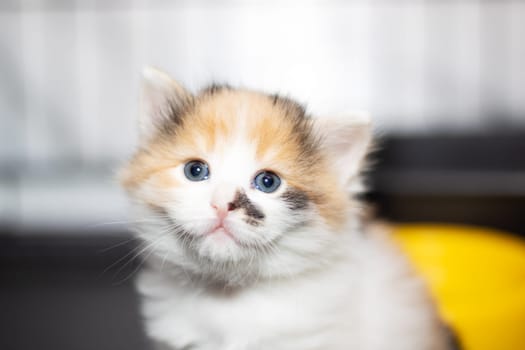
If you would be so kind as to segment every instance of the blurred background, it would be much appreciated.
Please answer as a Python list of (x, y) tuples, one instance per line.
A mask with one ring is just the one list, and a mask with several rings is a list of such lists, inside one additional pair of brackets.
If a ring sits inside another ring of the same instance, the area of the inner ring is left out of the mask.
[[(525, 170), (522, 155), (525, 130), (525, 4), (520, 1), (434, 1), (430, 0), (374, 1), (110, 1), (4, 1), (0, 6), (0, 225), (18, 229), (77, 228), (125, 219), (125, 202), (114, 180), (114, 172), (131, 153), (136, 141), (137, 98), (142, 67), (148, 65), (159, 66), (194, 91), (211, 81), (215, 81), (288, 94), (307, 104), (310, 111), (320, 116), (360, 109), (369, 110), (387, 146), (389, 137), (419, 139), (425, 145), (439, 134), (439, 140), (424, 149), (412, 144), (402, 156), (399, 170), (414, 170), (405, 163), (427, 162), (427, 168), (416, 170), (457, 171), (451, 180), (456, 181), (470, 169), (483, 185), (476, 188), (467, 180), (470, 192), (485, 191), (525, 192), (522, 174), (501, 173), (508, 170)], [(522, 148), (497, 149), (509, 138), (516, 138)], [(491, 165), (494, 184), (477, 171)], [(439, 182), (424, 189), (443, 194), (439, 186), (453, 186)], [(489, 137), (469, 142), (471, 135)], [(513, 180), (522, 185), (511, 189)], [(498, 142), (491, 142), (490, 135), (497, 136)], [(419, 186), (409, 181), (406, 187)], [(456, 190), (466, 190), (461, 183)]]
[[(98, 277), (98, 268), (106, 268), (130, 251), (127, 244), (99, 253), (125, 240), (126, 201), (114, 178), (116, 170), (130, 155), (136, 143), (137, 98), (143, 65), (159, 66), (194, 92), (211, 81), (287, 94), (307, 104), (309, 111), (320, 116), (365, 109), (372, 113), (381, 148), (372, 156), (376, 165), (371, 174), (369, 199), (381, 216), (396, 221), (454, 222), (505, 229), (515, 234), (525, 234), (525, 3), (521, 1), (462, 0), (450, 1), (426, 0), (231, 1), (179, 0), (122, 1), (4, 0), (0, 2), (0, 251), (3, 283), (11, 287), (0, 292), (1, 311), (13, 337), (0, 337), (1, 349), (33, 348), (31, 340), (51, 349), (70, 348), (140, 348), (144, 345), (133, 306), (135, 297), (127, 281), (107, 290), (116, 281), (113, 275)], [(91, 331), (63, 332), (44, 319), (60, 319), (63, 324), (76, 324), (81, 317)], [(52, 301), (71, 300), (73, 307), (43, 307), (43, 297), (30, 292), (35, 282)], [(111, 307), (99, 312), (100, 305), (120, 300), (131, 316), (116, 312), (111, 319)], [(15, 300), (22, 300), (26, 311), (46, 316), (28, 323)], [(59, 285), (79, 292), (78, 298), (64, 299)], [(94, 287), (104, 301), (91, 303)], [(27, 326), (38, 336), (26, 338)], [(78, 269), (94, 278), (84, 280)]]

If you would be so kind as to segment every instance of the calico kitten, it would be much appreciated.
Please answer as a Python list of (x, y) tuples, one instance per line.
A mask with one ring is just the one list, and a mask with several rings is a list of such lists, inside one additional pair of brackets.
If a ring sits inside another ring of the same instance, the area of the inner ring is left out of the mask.
[(371, 140), (370, 126), (368, 120), (352, 118), (334, 120), (310, 118), (301, 105), (287, 98), (223, 86), (213, 86), (193, 95), (165, 74), (151, 68), (144, 71), (140, 118), (140, 146), (122, 174), (122, 182), (132, 200), (137, 234), (148, 244), (145, 255), (147, 266), (138, 278), (138, 288), (143, 297), (143, 314), (148, 334), (166, 349), (221, 350), (341, 350), (345, 349), (438, 350), (449, 348), (448, 335), (422, 285), (412, 274), (404, 259), (386, 240), (364, 231), (359, 219), (359, 204), (351, 196), (359, 181), (359, 171)]

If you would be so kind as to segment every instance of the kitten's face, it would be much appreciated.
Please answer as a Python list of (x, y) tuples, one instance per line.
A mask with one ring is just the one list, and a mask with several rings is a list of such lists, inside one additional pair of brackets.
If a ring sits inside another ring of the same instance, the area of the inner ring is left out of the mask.
[(142, 126), (143, 131), (141, 147), (124, 172), (124, 185), (140, 208), (139, 231), (142, 238), (154, 245), (154, 253), (166, 260), (197, 274), (216, 274), (218, 279), (240, 279), (239, 275), (280, 275), (275, 269), (301, 270), (293, 264), (304, 259), (304, 254), (320, 254), (329, 242), (336, 242), (336, 233), (346, 222), (349, 202), (336, 167), (332, 163), (312, 123), (298, 104), (284, 98), (228, 88), (215, 88), (203, 91), (199, 96), (193, 96), (171, 81), (167, 87), (146, 86), (143, 114), (147, 114)]

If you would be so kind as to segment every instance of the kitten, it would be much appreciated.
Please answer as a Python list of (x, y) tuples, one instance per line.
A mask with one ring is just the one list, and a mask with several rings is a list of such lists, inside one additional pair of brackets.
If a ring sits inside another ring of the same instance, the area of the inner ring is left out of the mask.
[(162, 72), (149, 68), (144, 71), (140, 117), (140, 146), (122, 174), (122, 182), (132, 200), (138, 236), (148, 244), (144, 257), (147, 263), (138, 280), (138, 288), (143, 297), (143, 314), (148, 334), (165, 349), (220, 350), (341, 350), (346, 349), (433, 350), (450, 349), (448, 334), (419, 280), (414, 277), (404, 259), (386, 240), (366, 232), (359, 220), (359, 204), (351, 196), (359, 181), (359, 172), (371, 140), (370, 122), (363, 119), (330, 120), (310, 118), (301, 105), (287, 98), (223, 86), (211, 86), (195, 96)]

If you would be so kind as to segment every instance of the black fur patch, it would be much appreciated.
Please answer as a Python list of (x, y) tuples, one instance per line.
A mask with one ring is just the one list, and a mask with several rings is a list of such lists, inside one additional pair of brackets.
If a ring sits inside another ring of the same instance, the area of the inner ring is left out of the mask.
[(164, 121), (163, 125), (159, 125), (163, 133), (170, 135), (183, 123), (184, 116), (185, 116), (194, 108), (195, 104), (195, 99), (190, 95), (186, 96), (180, 96), (177, 98), (170, 99), (167, 104), (161, 112), (166, 114), (163, 119)]
[(285, 191), (281, 196), (281, 197), (286, 203), (289, 209), (294, 210), (299, 210), (306, 209), (309, 204), (309, 197), (303, 192), (297, 189), (292, 188)]
[(320, 141), (312, 129), (312, 119), (306, 112), (306, 108), (299, 103), (289, 98), (276, 94), (267, 96), (271, 99), (273, 105), (280, 108), (284, 113), (286, 118), (292, 122), (293, 137), (297, 143), (301, 145), (301, 155), (297, 159), (299, 163), (305, 170), (310, 169), (312, 164), (316, 164), (320, 158), (319, 147)]
[(280, 106), (284, 109), (287, 115), (299, 118), (301, 119), (306, 117), (306, 110), (304, 106), (297, 102), (287, 97), (281, 96), (278, 94), (274, 94), (269, 96), (272, 100), (273, 105)]
[(224, 90), (229, 90), (233, 89), (229, 85), (225, 84), (212, 83), (212, 84), (205, 88), (201, 91), (201, 94), (205, 94), (212, 95)]
[(264, 219), (265, 217), (264, 213), (255, 205), (251, 202), (244, 192), (238, 190), (232, 203), (230, 203), (230, 207), (234, 210), (239, 208), (244, 210), (245, 214), (249, 217), (247, 221), (250, 224), (255, 226), (259, 224), (259, 221)]
[(274, 95), (270, 95), (270, 97), (272, 100), (273, 105), (275, 106), (279, 102), (280, 96), (277, 94), (272, 94)]

